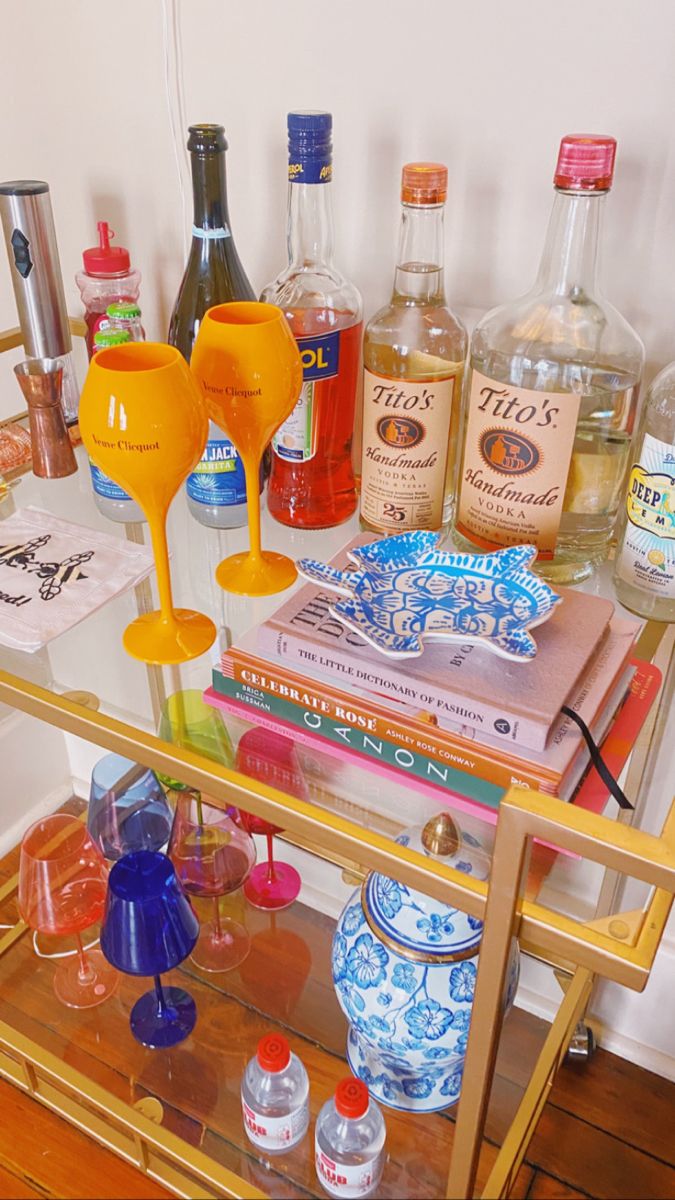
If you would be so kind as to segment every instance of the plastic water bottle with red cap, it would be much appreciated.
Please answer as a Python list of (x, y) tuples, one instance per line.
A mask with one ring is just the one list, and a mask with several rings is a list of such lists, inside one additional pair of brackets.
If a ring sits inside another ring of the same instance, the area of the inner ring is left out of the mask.
[(131, 267), (129, 250), (122, 246), (111, 246), (110, 241), (115, 235), (105, 220), (97, 223), (100, 245), (83, 250), (84, 270), (77, 273), (75, 277), (85, 309), (84, 317), (87, 327), (86, 345), (90, 359), (94, 351), (94, 337), (97, 331), (108, 324), (106, 309), (113, 303), (129, 303), (138, 301), (141, 279), (141, 272)]
[(317, 1118), (315, 1133), (315, 1162), (318, 1178), (326, 1192), (335, 1197), (356, 1198), (369, 1196), (379, 1185), (385, 1162), (386, 1127), (380, 1108), (370, 1095), (364, 1082), (349, 1076), (339, 1083), (334, 1096), (324, 1104)]
[(290, 1049), (288, 1042), (282, 1034), (270, 1034), (260, 1039), (256, 1055), (249, 1061), (242, 1080), (241, 1095), (244, 1125), (247, 1136), (254, 1145), (268, 1154), (282, 1154), (297, 1144), (305, 1136), (309, 1121), (309, 1080), (304, 1065)]

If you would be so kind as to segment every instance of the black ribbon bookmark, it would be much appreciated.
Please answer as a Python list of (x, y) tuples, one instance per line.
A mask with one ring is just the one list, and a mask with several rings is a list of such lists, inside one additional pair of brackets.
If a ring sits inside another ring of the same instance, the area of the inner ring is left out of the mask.
[(583, 719), (568, 706), (563, 705), (561, 711), (577, 725), (588, 747), (592, 763), (606, 787), (622, 809), (633, 810), (634, 806), (627, 798), (604, 761), (599, 748)]

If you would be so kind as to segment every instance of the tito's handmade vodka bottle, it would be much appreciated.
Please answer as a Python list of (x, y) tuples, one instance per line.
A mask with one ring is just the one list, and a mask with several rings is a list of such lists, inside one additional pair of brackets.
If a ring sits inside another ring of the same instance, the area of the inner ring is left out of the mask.
[(466, 330), (446, 304), (443, 277), (443, 218), (447, 187), (447, 167), (434, 163), (411, 163), (403, 167), (400, 246), (391, 301), (368, 322), (364, 342), (361, 522), (366, 529), (388, 533), (419, 529), (438, 530), (451, 519), (451, 495), (459, 421), (462, 376), (467, 343)]
[(562, 139), (554, 181), (556, 194), (538, 277), (531, 292), (517, 302), (492, 310), (479, 322), (472, 336), (463, 412), (463, 450), (458, 482), (456, 540), (461, 548), (493, 550), (520, 542), (538, 546), (537, 568), (550, 580), (575, 583), (587, 577), (606, 556), (624, 484), (644, 356), (641, 340), (616, 310), (601, 296), (596, 272), (604, 198), (611, 187), (616, 144), (612, 137), (573, 135)]

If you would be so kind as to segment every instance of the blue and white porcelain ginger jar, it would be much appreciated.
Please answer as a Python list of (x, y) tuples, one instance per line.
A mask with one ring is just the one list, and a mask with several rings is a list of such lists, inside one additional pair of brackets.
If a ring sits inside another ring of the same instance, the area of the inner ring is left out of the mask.
[[(332, 944), (332, 970), (338, 1000), (349, 1021), (347, 1057), (354, 1074), (364, 1080), (377, 1101), (405, 1111), (432, 1112), (455, 1104), (459, 1097), (470, 1022), (483, 922), (379, 873), (369, 873), (361, 889), (354, 892), (340, 915)], [(460, 832), (447, 812), (397, 837), (397, 841), (481, 880), (489, 874), (489, 858), (473, 835)], [(506, 986), (505, 1011), (511, 1007), (518, 983), (519, 951), (514, 938)]]

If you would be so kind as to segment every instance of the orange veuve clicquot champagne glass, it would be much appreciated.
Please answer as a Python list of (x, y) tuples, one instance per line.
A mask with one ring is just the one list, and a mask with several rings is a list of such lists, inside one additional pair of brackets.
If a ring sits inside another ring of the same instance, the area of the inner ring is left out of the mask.
[(295, 564), (285, 556), (261, 549), (259, 483), (259, 473), (262, 456), (274, 433), (291, 413), (299, 396), (302, 383), (302, 368), (298, 347), (282, 311), (275, 306), (256, 302), (235, 302), (216, 306), (208, 310), (203, 318), (191, 357), (191, 369), (203, 389), (209, 416), (220, 426), (239, 452), (245, 470), (250, 544), (249, 552), (231, 556), (220, 563), (215, 577), (224, 590), (252, 596), (275, 593), (289, 586), (297, 576)]
[(171, 502), (182, 482), (200, 459), (208, 434), (208, 419), (203, 397), (178, 349), (163, 344), (138, 342), (102, 350), (92, 359), (81, 396), (79, 422), (84, 445), (91, 459), (138, 503), (147, 517), (155, 560), (160, 610), (140, 616), (126, 628), (122, 642), (130, 655), (150, 664), (175, 664), (203, 654), (215, 640), (216, 628), (209, 618), (193, 610), (173, 608), (166, 535), (166, 516)]

